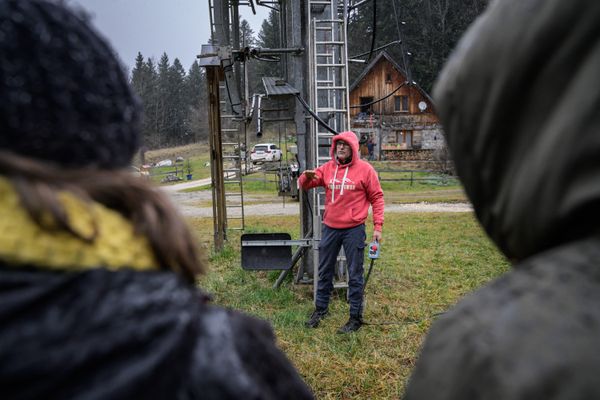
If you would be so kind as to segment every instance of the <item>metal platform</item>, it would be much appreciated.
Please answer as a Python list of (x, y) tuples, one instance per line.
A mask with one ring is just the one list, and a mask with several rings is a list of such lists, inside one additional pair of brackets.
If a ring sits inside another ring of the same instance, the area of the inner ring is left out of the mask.
[(300, 91), (289, 84), (282, 78), (274, 77), (263, 77), (262, 79), (265, 90), (267, 96), (273, 96), (296, 95), (300, 93)]

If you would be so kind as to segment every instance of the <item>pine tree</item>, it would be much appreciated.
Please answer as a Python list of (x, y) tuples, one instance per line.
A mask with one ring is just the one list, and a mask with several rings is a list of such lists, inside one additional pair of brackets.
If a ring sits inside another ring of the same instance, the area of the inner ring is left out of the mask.
[(184, 122), (188, 109), (185, 97), (185, 72), (178, 58), (175, 58), (169, 69), (169, 89), (167, 97), (168, 101), (168, 108), (169, 113), (167, 133), (169, 140), (169, 145), (181, 145), (189, 142), (184, 129)]
[[(271, 10), (267, 19), (264, 20), (261, 27), (261, 30), (258, 35), (257, 45), (262, 48), (281, 48), (279, 28), (279, 15), (277, 11)], [(281, 62), (276, 62), (250, 60), (256, 63), (256, 73), (258, 77), (280, 77), (284, 75), (281, 69)], [(262, 85), (262, 81), (259, 79), (254, 79), (254, 85), (251, 85), (251, 93), (264, 92)]]
[(144, 62), (144, 58), (140, 51), (138, 53), (135, 60), (135, 65), (132, 71), (131, 76), (131, 83), (133, 88), (139, 96), (142, 96), (147, 84), (145, 80)]
[(169, 74), (170, 66), (169, 59), (166, 53), (163, 53), (158, 64), (157, 89), (157, 121), (156, 125), (157, 129), (157, 143), (158, 147), (163, 147), (168, 145), (168, 139), (167, 135), (169, 123), (169, 98), (170, 72)]
[(205, 71), (199, 66), (198, 61), (194, 61), (189, 70), (185, 80), (185, 85), (186, 89), (185, 95), (188, 105), (197, 108), (201, 107), (205, 103), (206, 95), (206, 82)]
[(187, 103), (187, 113), (185, 121), (185, 128), (186, 134), (195, 142), (202, 140), (206, 140), (208, 136), (208, 109), (206, 100), (207, 96), (206, 89), (206, 79), (204, 71), (195, 60), (188, 72), (185, 81), (185, 99)]
[(146, 147), (154, 147), (155, 143), (154, 115), (155, 91), (155, 76), (156, 72), (151, 60), (146, 63), (142, 54), (139, 51), (131, 75), (131, 83), (134, 90), (140, 99), (143, 107), (142, 128), (142, 133), (143, 145)]
[[(257, 92), (263, 92), (261, 79), (260, 66), (261, 62), (253, 59), (245, 61), (244, 68), (246, 68), (245, 76), (247, 76), (248, 92), (248, 97), (247, 101), (250, 102), (253, 94)], [(257, 40), (254, 35), (254, 32), (251, 28), (247, 20), (243, 19), (240, 24), (240, 33), (241, 37), (240, 41), (244, 47), (248, 47), (252, 48), (257, 46)], [(250, 103), (246, 106), (249, 107)]]
[(267, 19), (264, 20), (261, 26), (261, 30), (258, 35), (258, 46), (266, 48), (276, 48), (280, 47), (279, 19), (279, 13), (275, 10), (271, 10)]
[(158, 125), (158, 89), (157, 85), (158, 81), (158, 75), (153, 58), (148, 58), (145, 64), (145, 69), (148, 79), (148, 86), (144, 100), (145, 115), (144, 122), (144, 131), (145, 145), (150, 148), (155, 148), (159, 146)]
[(246, 47), (251, 47), (255, 45), (256, 41), (254, 36), (254, 32), (247, 20), (243, 19), (240, 23), (240, 40), (241, 46)]
[(145, 62), (142, 54), (138, 53), (131, 75), (131, 84), (143, 103), (144, 112), (142, 125), (143, 137), (143, 147), (150, 149), (185, 144), (202, 139), (206, 139), (208, 130), (206, 83), (205, 73), (196, 60), (192, 65), (187, 75), (179, 60), (174, 58), (172, 65), (166, 52), (161, 57), (157, 66), (152, 58), (148, 58)]

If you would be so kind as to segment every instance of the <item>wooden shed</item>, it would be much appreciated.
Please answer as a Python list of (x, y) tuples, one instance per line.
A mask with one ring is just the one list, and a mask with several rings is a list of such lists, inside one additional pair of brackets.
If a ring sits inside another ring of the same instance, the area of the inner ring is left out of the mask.
[(432, 160), (434, 150), (445, 146), (442, 129), (435, 111), (432, 100), (429, 95), (414, 82), (409, 81), (403, 69), (391, 57), (387, 52), (383, 51), (376, 56), (357, 78), (350, 88), (351, 128), (362, 137), (370, 138), (376, 143), (375, 158), (380, 159), (421, 160)]

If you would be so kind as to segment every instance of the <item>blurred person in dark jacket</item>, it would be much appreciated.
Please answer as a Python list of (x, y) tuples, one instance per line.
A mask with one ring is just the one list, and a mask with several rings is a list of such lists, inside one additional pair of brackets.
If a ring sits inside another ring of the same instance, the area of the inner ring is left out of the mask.
[(495, 0), (466, 33), (438, 79), (434, 94), (456, 168), (483, 228), (513, 265), (512, 270), (464, 299), (432, 325), (406, 391), (404, 399), (461, 399), (512, 400), (596, 399), (600, 397), (600, 159), (600, 2), (596, 0)]
[(58, 3), (39, 0), (0, 0), (0, 398), (9, 399), (252, 399), (313, 398), (311, 393), (284, 354), (276, 346), (272, 329), (266, 322), (209, 304), (208, 296), (195, 287), (196, 277), (205, 269), (195, 242), (185, 224), (162, 193), (127, 170), (139, 142), (140, 107), (111, 48), (82, 19)]

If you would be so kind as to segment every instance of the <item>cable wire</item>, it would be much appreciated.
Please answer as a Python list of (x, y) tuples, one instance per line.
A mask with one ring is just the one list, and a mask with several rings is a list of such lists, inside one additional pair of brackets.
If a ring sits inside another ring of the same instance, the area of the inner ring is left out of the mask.
[(369, 106), (375, 104), (384, 100), (391, 96), (401, 88), (411, 83), (408, 81), (406, 81), (401, 84), (394, 90), (392, 92), (381, 98), (368, 103), (357, 105), (353, 105), (349, 107), (352, 108), (359, 108)]
[[(376, 52), (380, 50), (384, 49), (395, 44), (399, 44), (403, 42), (399, 40), (396, 40), (374, 49), (373, 51)], [(359, 54), (349, 57), (351, 59), (357, 58), (369, 54), (369, 52), (365, 52), (360, 54)]]
[(331, 133), (335, 135), (339, 134), (332, 128), (315, 113), (306, 102), (300, 95), (301, 94), (297, 93), (295, 95), (304, 108), (313, 116), (318, 123)]
[(376, 0), (373, 0), (373, 18), (372, 27), (373, 31), (372, 34), (371, 46), (369, 54), (366, 61), (368, 62), (371, 58), (373, 53), (376, 38), (377, 22), (376, 6), (377, 4)]
[(409, 82), (412, 82), (412, 78), (410, 68), (406, 60), (406, 53), (402, 39), (401, 31), (400, 27), (398, 14), (396, 6), (396, 0), (392, 0), (392, 4), (393, 6), (398, 36), (398, 40), (400, 41), (401, 45), (402, 60), (404, 69), (406, 73), (406, 76)]

